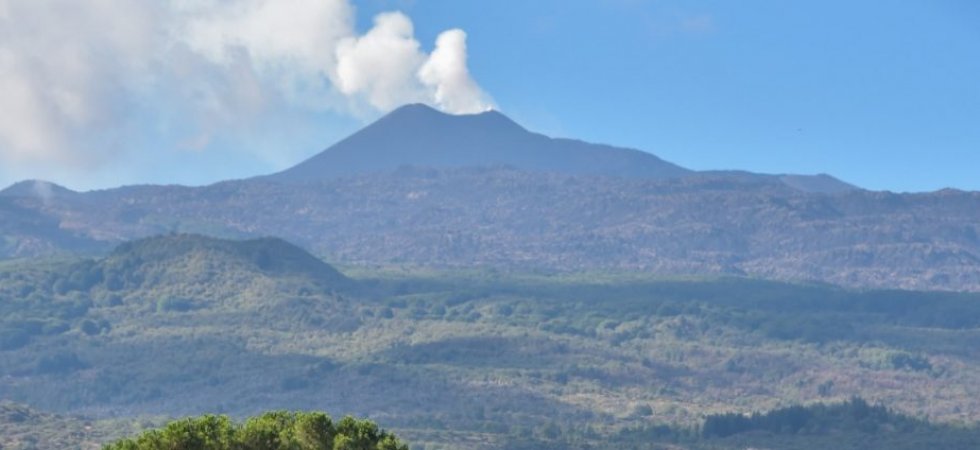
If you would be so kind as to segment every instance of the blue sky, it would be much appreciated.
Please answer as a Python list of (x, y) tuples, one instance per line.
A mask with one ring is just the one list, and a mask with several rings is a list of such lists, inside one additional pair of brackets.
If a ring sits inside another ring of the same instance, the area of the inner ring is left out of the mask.
[[(242, 51), (218, 55), (207, 32), (179, 49), (151, 45), (146, 52), (161, 55), (113, 70), (111, 82), (126, 89), (56, 80), (70, 95), (50, 97), (60, 116), (40, 116), (41, 126), (5, 110), (0, 118), (8, 121), (6, 159), (0, 173), (2, 184), (25, 178), (45, 178), (83, 189), (144, 182), (198, 184), (265, 173), (286, 167), (317, 152), (407, 99), (435, 99), (436, 89), (463, 85), (453, 108), (463, 112), (489, 102), (528, 128), (549, 134), (642, 149), (692, 169), (738, 169), (774, 173), (828, 173), (867, 188), (914, 192), (950, 187), (980, 191), (980, 2), (947, 0), (886, 2), (555, 0), (475, 2), (452, 0), (358, 0), (323, 0), (350, 9), (352, 29), (340, 37), (325, 36), (317, 25), (272, 49), (252, 27), (220, 42), (241, 44)], [(319, 60), (319, 46), (291, 49), (310, 37), (366, 43), (369, 30), (404, 28), (404, 21), (415, 27), (407, 36), (421, 48), (403, 52), (407, 66), (466, 64), (468, 77), (409, 80), (387, 77), (392, 68), (376, 67), (384, 47), (350, 45), (353, 71), (347, 79), (334, 62)], [(33, 54), (45, 36), (14, 37), (0, 32), (0, 47)], [(26, 56), (13, 64), (35, 79), (67, 72), (64, 67), (48, 68)], [(0, 2), (0, 18), (24, 23), (29, 13)], [(118, 47), (118, 52), (141, 52), (94, 35), (91, 48)], [(43, 25), (56, 20), (54, 11), (34, 11), (34, 20)], [(143, 11), (106, 11), (128, 24)], [(384, 27), (373, 21), (379, 13), (403, 12)], [(46, 145), (24, 130), (64, 137)], [(444, 31), (458, 28), (466, 33), (447, 37), (436, 52), (435, 42)], [(0, 70), (0, 97), (20, 79), (4, 80)], [(204, 18), (198, 22), (217, 29), (229, 24)], [(237, 60), (252, 64), (248, 70), (233, 69)], [(322, 11), (324, 18), (343, 16), (343, 12)], [(91, 108), (73, 109), (76, 97)], [(306, 57), (311, 63), (290, 66)], [(291, 0), (298, 5), (319, 0)]]
[[(503, 110), (529, 127), (552, 133), (647, 150), (676, 163), (695, 169), (743, 169), (762, 172), (829, 173), (871, 189), (929, 190), (947, 186), (980, 190), (980, 2), (948, 1), (855, 2), (851, 1), (792, 2), (768, 1), (588, 1), (482, 2), (478, 9), (466, 2), (420, 0), (405, 9), (418, 21), (423, 42), (427, 27), (459, 26), (470, 32), (471, 69)], [(375, 2), (383, 8), (399, 2)]]

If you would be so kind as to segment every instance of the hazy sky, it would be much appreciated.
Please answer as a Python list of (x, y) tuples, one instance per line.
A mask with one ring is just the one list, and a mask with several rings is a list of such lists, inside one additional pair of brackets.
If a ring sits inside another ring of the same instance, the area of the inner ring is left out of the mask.
[(915, 191), (951, 187), (980, 190), (980, 2), (969, 0), (858, 2), (571, 0), (499, 1), (413, 0), (0, 0), (0, 185), (27, 178), (43, 178), (82, 189), (148, 182), (198, 184), (271, 172), (297, 163), (402, 103), (422, 101), (452, 112), (475, 112), (494, 106), (529, 128), (549, 134), (638, 148), (692, 169), (739, 169), (777, 173), (829, 173), (866, 188)]

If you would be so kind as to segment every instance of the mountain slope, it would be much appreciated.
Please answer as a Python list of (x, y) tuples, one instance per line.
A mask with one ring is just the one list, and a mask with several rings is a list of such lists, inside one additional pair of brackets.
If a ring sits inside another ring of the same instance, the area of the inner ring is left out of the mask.
[(424, 105), (409, 105), (398, 109), (312, 158), (282, 172), (269, 176), (270, 180), (285, 182), (314, 181), (391, 170), (403, 166), (446, 168), (459, 167), (511, 166), (521, 169), (572, 174), (604, 175), (658, 179), (684, 176), (692, 172), (641, 151), (587, 143), (568, 139), (554, 139), (528, 131), (498, 112), (492, 111), (474, 115), (448, 115)]
[(29, 257), (69, 252), (89, 252), (105, 250), (105, 245), (85, 233), (78, 233), (62, 226), (64, 217), (59, 217), (58, 213), (52, 214), (45, 210), (46, 201), (38, 197), (31, 197), (25, 200), (0, 194), (0, 254), (5, 258)]
[(832, 194), (837, 193), (841, 193), (860, 189), (853, 185), (826, 174), (808, 175), (798, 175), (789, 174), (777, 176), (782, 182), (798, 190), (806, 192)]
[(833, 194), (806, 194), (770, 178), (701, 175), (661, 180), (540, 173), (498, 167), (478, 169), (404, 169), (312, 183), (282, 183), (258, 180), (227, 182), (205, 187), (143, 186), (84, 193), (69, 201), (54, 201), (46, 206), (40, 199), (20, 198), (18, 208), (50, 218), (50, 228), (108, 245), (122, 240), (178, 231), (238, 238), (277, 235), (334, 261), (361, 266), (403, 264), (432, 267), (492, 267), (508, 270), (589, 271), (634, 271), (662, 274), (739, 274), (787, 280), (816, 280), (849, 286), (980, 291), (980, 193), (949, 191), (918, 194), (896, 194), (856, 190)]

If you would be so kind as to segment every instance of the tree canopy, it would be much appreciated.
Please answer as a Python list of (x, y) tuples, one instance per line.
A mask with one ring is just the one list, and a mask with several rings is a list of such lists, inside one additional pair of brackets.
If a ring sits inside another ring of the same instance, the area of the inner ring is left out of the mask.
[(408, 447), (391, 434), (379, 428), (374, 422), (347, 417), (335, 422), (326, 414), (319, 412), (299, 412), (275, 411), (251, 418), (242, 423), (236, 423), (225, 415), (207, 415), (173, 421), (162, 428), (148, 431), (134, 438), (124, 439), (104, 446), (102, 450), (408, 450)]

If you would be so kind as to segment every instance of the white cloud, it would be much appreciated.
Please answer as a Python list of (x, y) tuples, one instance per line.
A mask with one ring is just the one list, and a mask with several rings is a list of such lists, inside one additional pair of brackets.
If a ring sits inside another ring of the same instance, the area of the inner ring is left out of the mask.
[(382, 13), (363, 35), (354, 30), (354, 10), (348, 0), (0, 0), (0, 149), (0, 160), (8, 173), (19, 164), (32, 167), (51, 166), (60, 170), (95, 166), (119, 152), (137, 152), (126, 145), (135, 136), (158, 135), (177, 148), (207, 149), (225, 135), (226, 144), (240, 130), (254, 131), (264, 118), (327, 112), (354, 114), (369, 109), (384, 112), (408, 102), (426, 102), (453, 114), (486, 110), (492, 103), (468, 73), (465, 33), (454, 29), (441, 34), (429, 55), (415, 38), (412, 21), (402, 13)]
[(182, 2), (176, 7), (183, 19), (175, 25), (177, 39), (214, 64), (225, 67), (237, 66), (244, 58), (259, 75), (291, 100), (301, 102), (308, 101), (309, 88), (330, 88), (323, 82), (336, 64), (333, 48), (343, 39), (353, 34), (353, 10), (346, 0), (235, 0), (211, 2)]
[(0, 0), (0, 91), (0, 102), (4, 107), (0, 122), (0, 156), (9, 161), (54, 161), (82, 164), (98, 161), (99, 154), (83, 154), (79, 150), (82, 132), (88, 133), (92, 145), (105, 141), (120, 113), (118, 98), (145, 70), (148, 36), (152, 31), (152, 7), (135, 7), (129, 2), (101, 0), (85, 5), (70, 0), (50, 0), (28, 1)]

